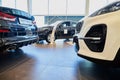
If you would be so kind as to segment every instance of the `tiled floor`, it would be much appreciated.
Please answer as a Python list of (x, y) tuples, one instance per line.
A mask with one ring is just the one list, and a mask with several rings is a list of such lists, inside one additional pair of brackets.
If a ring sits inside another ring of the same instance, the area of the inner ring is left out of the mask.
[(120, 73), (120, 69), (118, 68), (112, 68), (106, 67), (99, 65), (93, 63), (79, 57), (78, 57), (74, 51), (74, 47), (68, 43), (64, 43), (63, 41), (57, 41), (56, 44), (50, 45), (46, 44), (40, 44), (32, 45), (24, 47), (16, 52), (12, 52), (6, 55), (1, 55), (0, 58), (0, 80), (120, 80), (120, 76), (119, 78)]

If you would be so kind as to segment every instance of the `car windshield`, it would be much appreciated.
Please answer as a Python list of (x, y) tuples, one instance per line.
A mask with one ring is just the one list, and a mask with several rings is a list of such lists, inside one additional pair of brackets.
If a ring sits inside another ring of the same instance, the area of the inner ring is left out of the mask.
[(33, 19), (31, 15), (28, 13), (20, 10), (14, 9), (12, 9), (12, 13), (15, 15), (21, 16), (31, 19)]
[(57, 21), (54, 23), (50, 24), (50, 26), (53, 26), (58, 24), (64, 21)]

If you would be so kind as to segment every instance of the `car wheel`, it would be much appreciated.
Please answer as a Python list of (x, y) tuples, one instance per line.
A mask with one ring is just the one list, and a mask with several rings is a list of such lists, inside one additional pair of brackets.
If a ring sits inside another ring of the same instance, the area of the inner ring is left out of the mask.
[[(52, 33), (51, 32), (47, 34), (49, 35), (46, 36), (46, 42), (51, 43), (51, 37)], [(54, 36), (54, 40), (55, 42), (55, 38)]]

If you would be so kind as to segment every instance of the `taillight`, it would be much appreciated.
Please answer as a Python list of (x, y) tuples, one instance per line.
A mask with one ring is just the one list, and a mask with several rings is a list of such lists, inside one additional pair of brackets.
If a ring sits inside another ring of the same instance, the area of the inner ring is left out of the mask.
[(6, 32), (10, 32), (10, 30), (6, 29), (0, 29), (0, 33)]
[(0, 19), (12, 21), (15, 21), (16, 17), (2, 12), (0, 12)]

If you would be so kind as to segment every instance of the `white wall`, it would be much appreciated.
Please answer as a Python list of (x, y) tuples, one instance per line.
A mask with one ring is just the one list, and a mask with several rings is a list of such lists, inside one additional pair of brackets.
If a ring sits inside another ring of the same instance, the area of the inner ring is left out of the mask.
[(28, 12), (28, 5), (27, 7), (28, 3), (27, 5), (27, 0), (16, 0), (16, 8), (24, 11)]
[[(30, 9), (33, 15), (38, 15), (40, 16), (35, 16), (38, 26), (44, 25), (44, 15), (48, 15), (49, 12), (49, 15), (66, 15), (66, 8), (67, 10), (67, 15), (83, 15), (81, 16), (85, 15), (85, 13), (86, 1), (89, 1), (87, 0), (67, 0), (68, 2), (67, 7), (66, 5), (66, 0), (34, 0), (30, 0), (28, 1), (33, 1), (31, 2), (32, 4), (33, 5), (29, 5), (33, 8), (31, 9)], [(27, 2), (28, 0), (2, 0), (2, 6), (4, 6), (14, 8), (20, 9), (25, 11), (28, 12), (28, 2)], [(88, 0), (90, 1), (89, 9), (87, 10), (89, 10), (89, 14), (90, 14), (102, 7), (109, 3), (114, 2), (112, 1), (117, 1), (115, 0)], [(48, 1), (49, 1), (49, 5), (48, 2)], [(16, 1), (16, 3), (14, 2)]]
[[(66, 15), (66, 0), (31, 0), (29, 1), (32, 1), (32, 9), (31, 9), (33, 14), (36, 15), (48, 15), (48, 10), (49, 12), (49, 14), (52, 15)], [(67, 0), (68, 1), (67, 12), (68, 15), (85, 15), (85, 5), (86, 1), (89, 1), (87, 0)], [(29, 0), (0, 0), (2, 1), (2, 6), (4, 6), (13, 8), (17, 7), (15, 8), (23, 10), (25, 11), (28, 11), (28, 5), (27, 1)], [(90, 2), (89, 9), (89, 13), (93, 13), (93, 12), (109, 3), (113, 2), (114, 1), (118, 1), (116, 0), (89, 0)], [(49, 5), (48, 6), (48, 1), (49, 1)], [(16, 3), (14, 2), (16, 1)]]
[(2, 6), (8, 7), (15, 8), (15, 0), (2, 0)]
[[(48, 15), (48, 13), (51, 15), (66, 15), (66, 0), (49, 0), (49, 6), (48, 4), (48, 0), (32, 0), (33, 5), (32, 6), (32, 13), (35, 15)], [(85, 4), (86, 0), (68, 0), (67, 13), (69, 15), (84, 15), (85, 13)]]
[(35, 18), (35, 22), (36, 20), (37, 27), (42, 27), (44, 24), (44, 16), (34, 16)]

